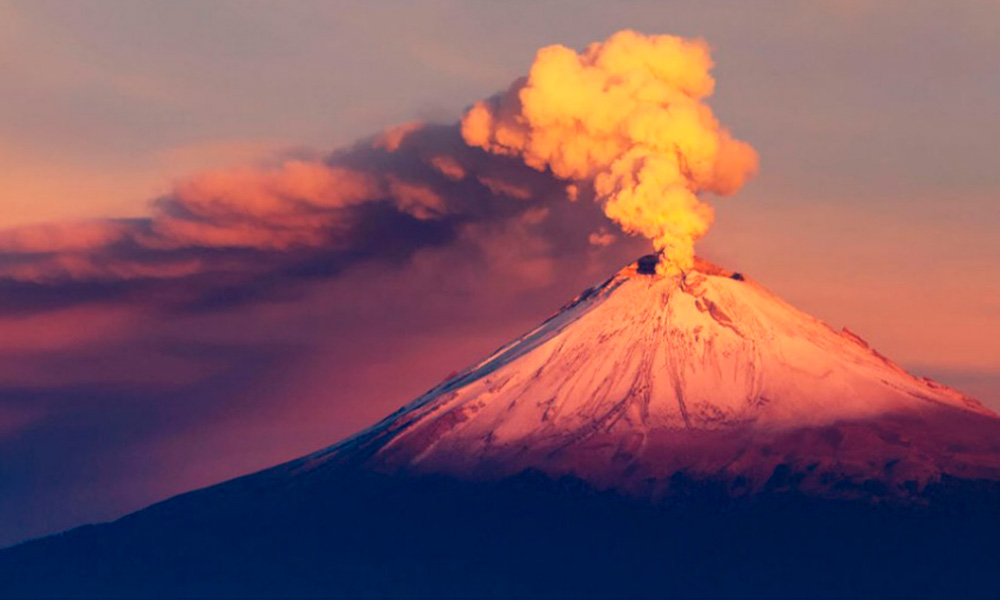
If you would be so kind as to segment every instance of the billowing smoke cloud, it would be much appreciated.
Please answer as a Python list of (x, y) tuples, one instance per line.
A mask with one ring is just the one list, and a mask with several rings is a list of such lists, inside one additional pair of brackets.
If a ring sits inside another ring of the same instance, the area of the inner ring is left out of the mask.
[(594, 43), (581, 53), (557, 44), (540, 49), (527, 77), (515, 81), (504, 94), (476, 104), (462, 119), (462, 135), (469, 144), (499, 155), (518, 156), (534, 169), (549, 169), (557, 178), (588, 184), (608, 215), (626, 231), (647, 236), (664, 257), (659, 266), (665, 272), (686, 270), (693, 265), (694, 242), (706, 233), (714, 215), (711, 207), (698, 199), (698, 191), (732, 194), (758, 169), (757, 153), (748, 145), (731, 137), (703, 101), (713, 92), (714, 82), (709, 73), (712, 63), (705, 42), (664, 35), (648, 36), (623, 30), (602, 43)]

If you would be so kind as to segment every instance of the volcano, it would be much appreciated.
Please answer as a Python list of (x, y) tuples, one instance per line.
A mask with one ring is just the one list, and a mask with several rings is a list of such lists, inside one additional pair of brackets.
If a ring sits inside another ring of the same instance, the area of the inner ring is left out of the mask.
[(1000, 417), (956, 390), (907, 373), (847, 329), (839, 331), (792, 307), (750, 278), (701, 261), (683, 275), (656, 275), (654, 257), (645, 257), (580, 295), (536, 328), (421, 396), (365, 431), (319, 452), (256, 474), (177, 497), (107, 524), (86, 527), (0, 551), (0, 595), (25, 595), (490, 596), (949, 596), (992, 597), (1000, 593), (1000, 579), (993, 574), (1000, 552)]

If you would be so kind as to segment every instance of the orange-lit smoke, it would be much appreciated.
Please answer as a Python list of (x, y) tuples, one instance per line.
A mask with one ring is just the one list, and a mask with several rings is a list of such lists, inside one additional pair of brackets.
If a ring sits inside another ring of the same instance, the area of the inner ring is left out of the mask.
[(462, 119), (462, 135), (467, 143), (496, 154), (517, 156), (539, 171), (549, 168), (556, 177), (590, 185), (608, 217), (619, 223), (626, 232), (646, 235), (663, 255), (660, 265), (662, 273), (685, 271), (693, 265), (695, 241), (705, 234), (713, 218), (713, 209), (698, 198), (697, 192), (707, 191), (725, 195), (737, 191), (758, 167), (758, 155), (750, 145), (732, 138), (703, 101), (714, 91), (709, 50), (705, 42), (664, 35), (647, 36), (631, 31), (622, 31), (580, 53), (557, 44), (539, 50), (527, 78), (517, 79), (503, 95), (475, 104)]

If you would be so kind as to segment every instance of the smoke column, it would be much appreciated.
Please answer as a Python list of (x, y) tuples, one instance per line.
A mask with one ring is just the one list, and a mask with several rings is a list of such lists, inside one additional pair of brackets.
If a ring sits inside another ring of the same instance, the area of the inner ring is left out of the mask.
[(581, 53), (557, 44), (540, 49), (527, 77), (516, 80), (505, 93), (475, 104), (462, 118), (462, 135), (467, 143), (495, 154), (520, 157), (527, 165), (539, 170), (550, 169), (555, 176), (572, 183), (567, 192), (573, 200), (581, 184), (591, 190), (606, 214), (628, 232), (650, 238), (662, 257), (658, 270), (665, 274), (683, 272), (693, 266), (694, 243), (705, 234), (713, 219), (713, 208), (699, 199), (698, 193), (734, 194), (758, 168), (758, 155), (751, 146), (730, 136), (704, 102), (714, 89), (709, 49), (703, 41), (664, 35), (648, 36), (627, 30), (616, 33), (604, 42), (592, 44)]

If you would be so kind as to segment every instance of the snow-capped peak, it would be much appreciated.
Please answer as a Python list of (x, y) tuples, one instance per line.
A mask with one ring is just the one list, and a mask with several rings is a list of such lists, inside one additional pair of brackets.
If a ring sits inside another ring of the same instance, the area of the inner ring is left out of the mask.
[(535, 468), (553, 475), (572, 474), (598, 486), (654, 495), (673, 474), (742, 480), (749, 490), (764, 483), (779, 463), (802, 472), (801, 479), (820, 488), (833, 477), (884, 480), (897, 487), (928, 480), (945, 473), (967, 476), (1000, 473), (1000, 420), (978, 402), (937, 383), (911, 376), (847, 329), (839, 331), (785, 303), (752, 280), (701, 260), (686, 275), (655, 275), (655, 258), (643, 257), (601, 285), (587, 290), (540, 326), (407, 405), (371, 429), (313, 457), (310, 461), (358, 459), (377, 469), (443, 473), (475, 478), (499, 477)]

